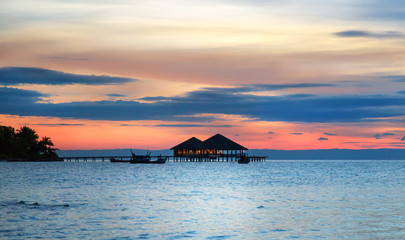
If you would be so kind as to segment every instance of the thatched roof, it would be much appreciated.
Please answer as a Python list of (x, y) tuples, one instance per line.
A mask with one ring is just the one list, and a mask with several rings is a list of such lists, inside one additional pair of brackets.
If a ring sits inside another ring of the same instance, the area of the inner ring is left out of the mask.
[(248, 150), (248, 149), (229, 139), (220, 134), (217, 134), (204, 141), (203, 144), (204, 149), (227, 150)]
[(192, 137), (184, 142), (177, 145), (171, 148), (170, 150), (187, 149), (191, 149), (189, 150), (196, 149), (203, 149), (203, 142), (200, 140), (194, 137)]
[(216, 134), (203, 142), (200, 140), (194, 137), (191, 138), (182, 143), (179, 144), (171, 148), (170, 150), (180, 150), (184, 149), (195, 150), (201, 149), (222, 150), (248, 150), (248, 149), (229, 139), (220, 134)]

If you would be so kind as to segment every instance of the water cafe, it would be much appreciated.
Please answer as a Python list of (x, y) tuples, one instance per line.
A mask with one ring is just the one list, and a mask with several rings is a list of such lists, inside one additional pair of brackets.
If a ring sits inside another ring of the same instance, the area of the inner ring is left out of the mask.
[[(169, 150), (173, 150), (173, 157), (174, 161), (238, 161), (242, 155), (246, 155), (245, 151), (249, 149), (227, 138), (220, 134), (217, 134), (203, 141), (193, 137), (173, 147)], [(251, 161), (264, 161), (266, 157), (255, 157), (249, 156)]]

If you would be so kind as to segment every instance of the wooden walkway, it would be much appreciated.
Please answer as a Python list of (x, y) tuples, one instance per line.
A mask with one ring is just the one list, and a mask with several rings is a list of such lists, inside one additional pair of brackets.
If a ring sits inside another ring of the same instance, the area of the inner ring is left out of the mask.
[[(171, 157), (172, 161), (177, 162), (236, 162), (239, 160), (240, 156), (236, 155), (233, 156), (229, 155), (227, 156), (189, 156), (185, 157), (175, 156), (169, 156)], [(266, 161), (266, 157), (264, 156), (247, 156), (248, 159), (252, 162), (262, 162)]]
[[(240, 156), (230, 156), (226, 157), (218, 156), (190, 156), (186, 157), (172, 156), (151, 156), (151, 160), (157, 159), (159, 157), (167, 157), (167, 161), (178, 162), (237, 162)], [(60, 157), (60, 159), (66, 162), (97, 162), (102, 161), (100, 162), (108, 161), (112, 158), (120, 160), (130, 160), (132, 156), (102, 156), (98, 157)], [(266, 161), (266, 156), (246, 156), (252, 162), (262, 162)]]

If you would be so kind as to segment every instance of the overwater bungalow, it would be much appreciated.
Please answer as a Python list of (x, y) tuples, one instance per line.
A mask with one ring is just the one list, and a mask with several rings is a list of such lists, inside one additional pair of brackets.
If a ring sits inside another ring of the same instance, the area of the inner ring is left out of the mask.
[(171, 148), (174, 152), (173, 151), (174, 160), (181, 161), (205, 161), (209, 160), (218, 161), (235, 161), (239, 159), (241, 155), (243, 155), (247, 148), (227, 138), (220, 134), (217, 134), (204, 141), (202, 141), (194, 137), (191, 138)]

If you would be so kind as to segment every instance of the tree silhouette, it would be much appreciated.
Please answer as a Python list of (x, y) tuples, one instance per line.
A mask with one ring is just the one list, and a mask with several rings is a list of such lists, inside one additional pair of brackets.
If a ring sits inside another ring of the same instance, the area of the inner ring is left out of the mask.
[(25, 126), (15, 131), (14, 128), (0, 125), (0, 158), (18, 158), (34, 160), (57, 159), (56, 148), (53, 148), (54, 144), (49, 137), (44, 137), (38, 142), (39, 137), (35, 131), (35, 130)]
[(55, 152), (57, 149), (52, 147), (55, 145), (53, 143), (49, 137), (43, 137), (41, 141), (38, 142), (39, 149), (40, 153), (42, 153), (47, 159), (51, 159), (55, 158)]
[(14, 148), (15, 148), (14, 144), (16, 135), (15, 133), (15, 129), (11, 127), (3, 126), (0, 125), (0, 154), (5, 156), (6, 157), (12, 155), (15, 150)]
[(34, 130), (28, 127), (24, 126), (17, 130), (16, 137), (16, 141), (18, 150), (19, 150), (17, 154), (22, 154), (19, 156), (23, 157), (27, 157), (31, 159), (33, 159), (39, 151), (38, 140), (38, 136)]

